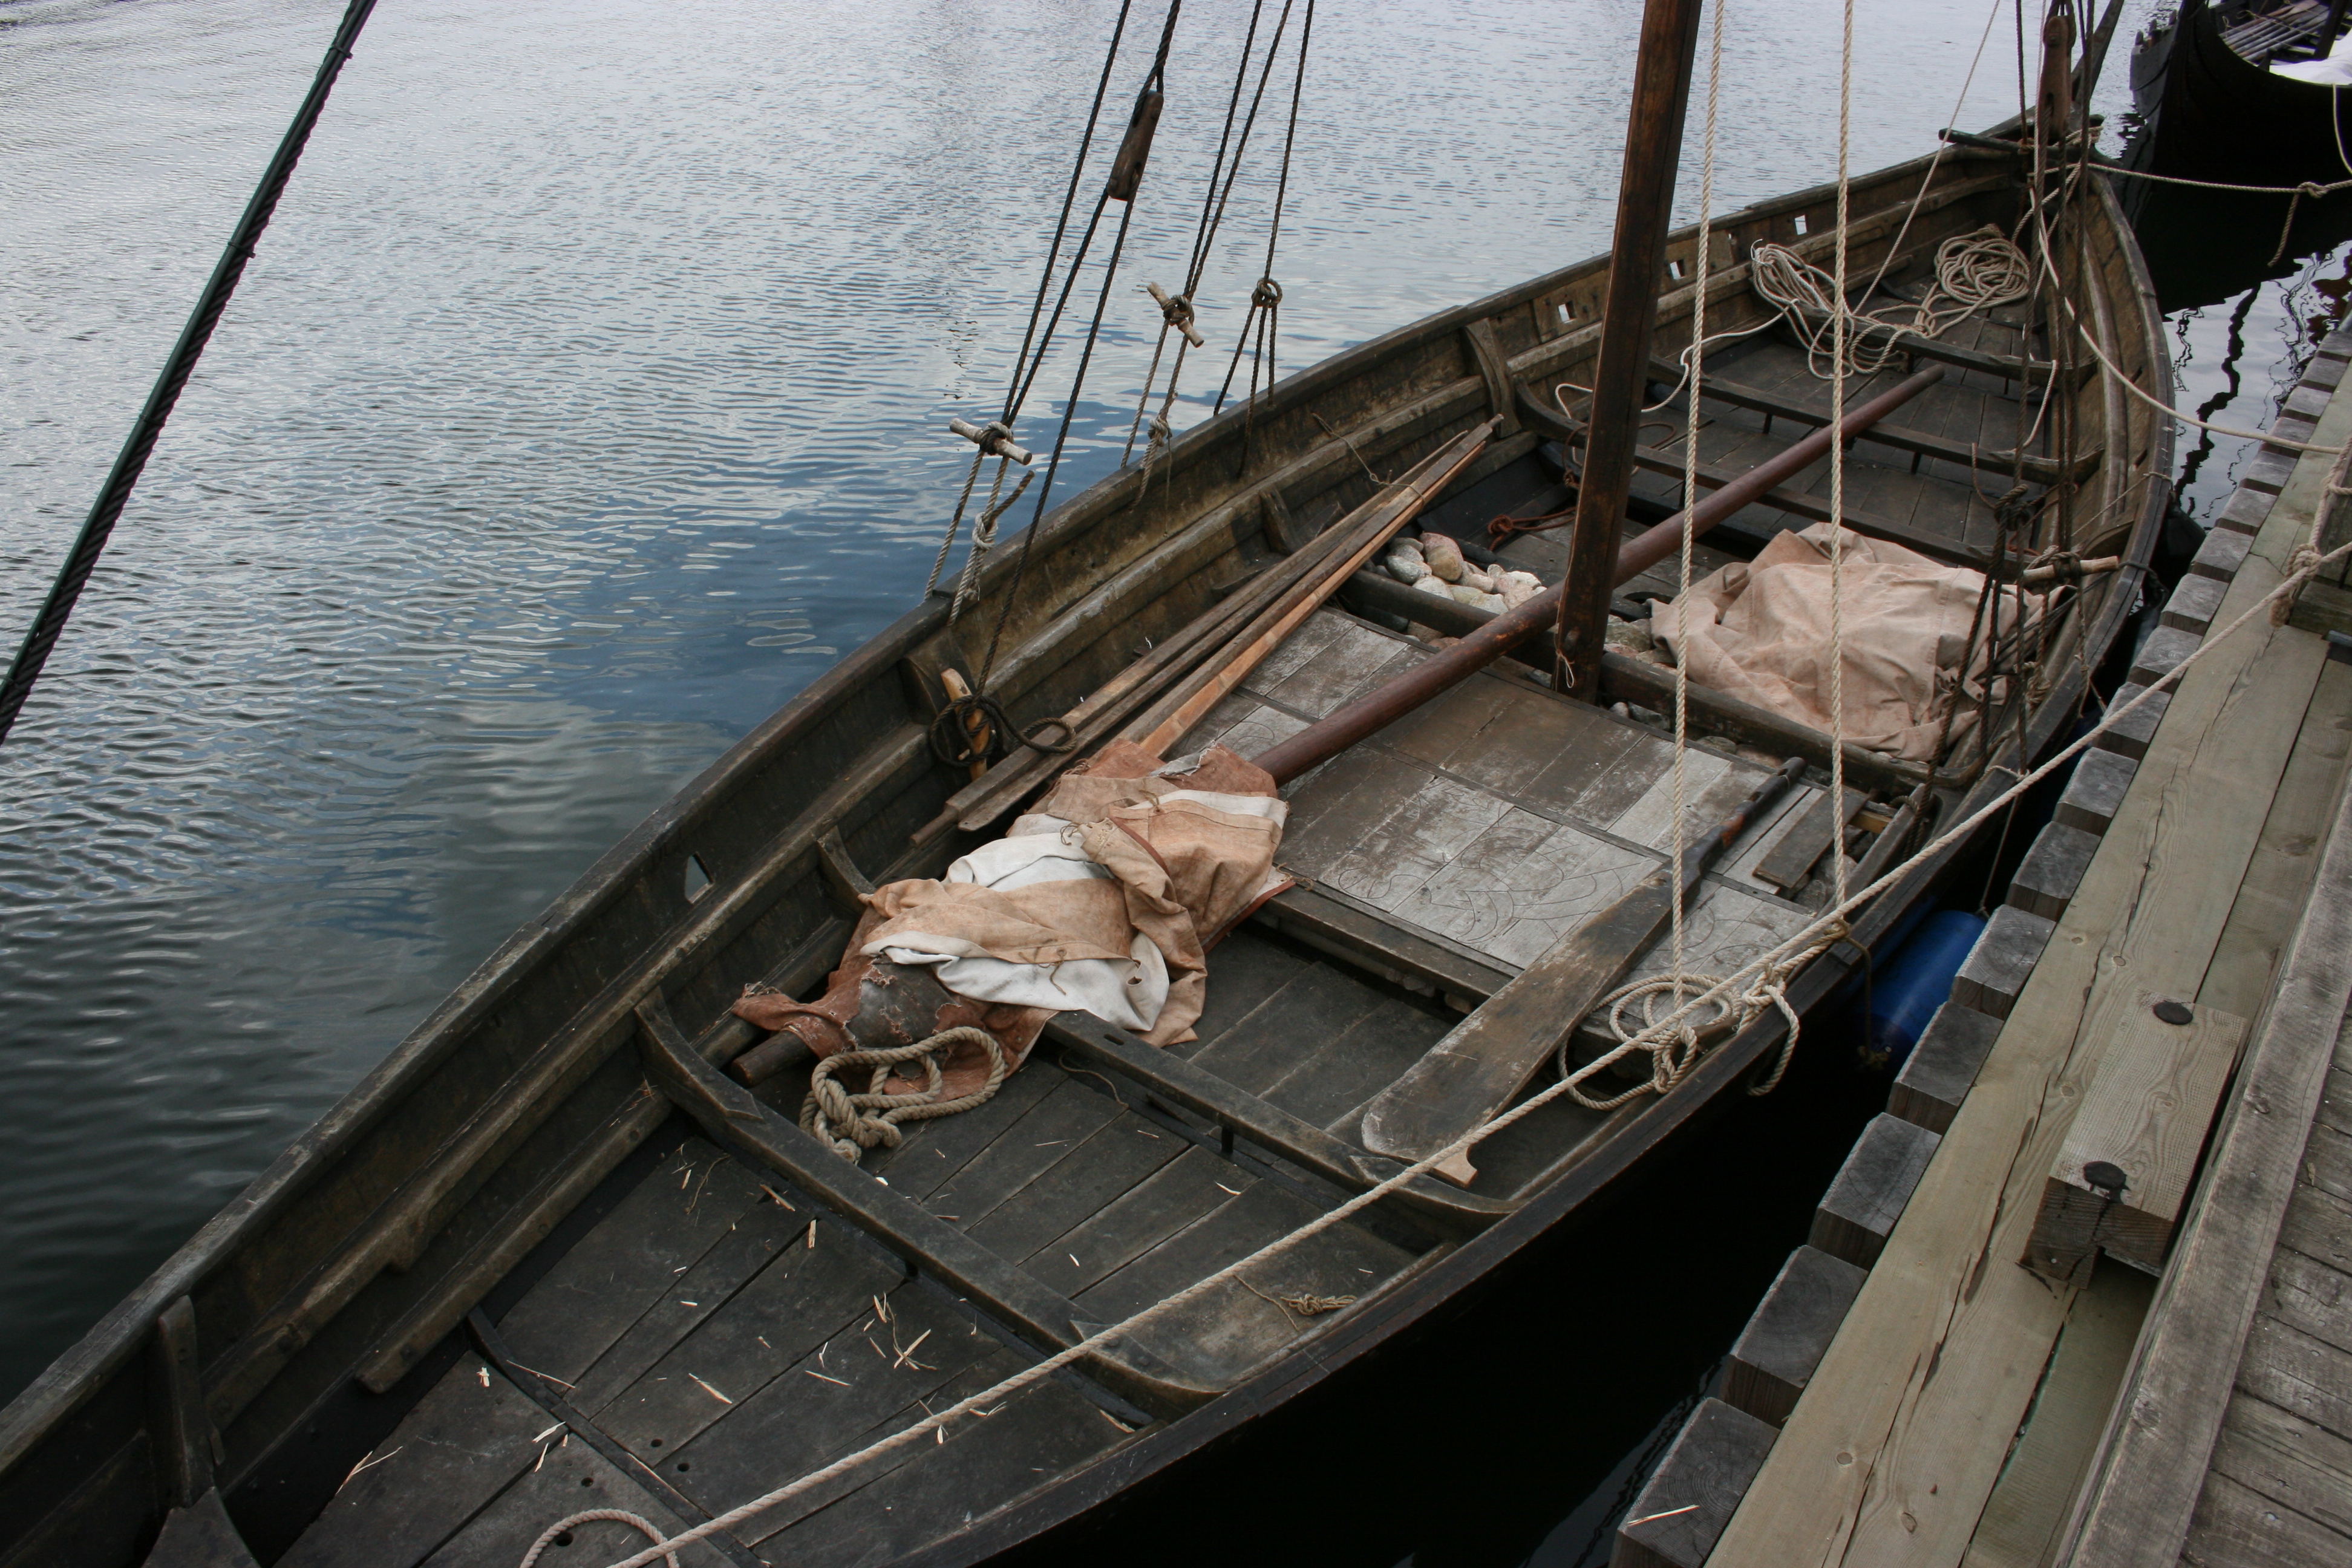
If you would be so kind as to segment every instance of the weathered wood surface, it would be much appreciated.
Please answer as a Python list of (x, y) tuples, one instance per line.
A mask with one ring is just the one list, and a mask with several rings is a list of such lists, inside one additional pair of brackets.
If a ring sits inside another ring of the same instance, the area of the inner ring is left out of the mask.
[(2052, 1563), (2108, 1409), (2125, 1374), (2156, 1280), (2133, 1269), (2108, 1266), (2097, 1268), (2070, 1310), (2032, 1405), (1962, 1559), (1963, 1568), (2042, 1568)]
[[(2042, 1205), (2023, 1260), (2027, 1267), (2057, 1283), (2085, 1283), (2093, 1258), (2101, 1253), (2152, 1274), (2161, 1269), (2210, 1127), (2248, 1026), (2242, 1017), (2145, 991), (2116, 1018), (2116, 1033), (2102, 1051), (2102, 1064), (2082, 1097), (2042, 1197)], [(2112, 1190), (2102, 1188), (2094, 1176), (2103, 1167), (2120, 1181)], [(2160, 1016), (2158, 1007), (2182, 1009), (2178, 1021)]]
[(1706, 1563), (1734, 1507), (1760, 1468), (1774, 1441), (1773, 1426), (1716, 1398), (1703, 1399), (1630, 1508), (1617, 1533), (1610, 1563), (1612, 1568), (1698, 1568)]
[[(2074, 897), (1824, 1363), (1717, 1551), (1717, 1563), (1952, 1563), (1966, 1549), (2073, 1300), (2009, 1262), (2023, 1252), (2040, 1191), (2084, 1086), (2096, 1070), (2113, 994), (2157, 976), (2205, 973), (2260, 835), (2258, 813), (2215, 813), (2212, 801), (2269, 799), (2284, 772), (2322, 661), (2312, 638), (2259, 623), (2218, 647), (2183, 678), (2168, 716), (2106, 833), (2108, 842)], [(2251, 558), (2224, 606), (2225, 618), (2275, 584), (2289, 540), (2283, 531)]]
[(1865, 1270), (1876, 1262), (1941, 1141), (1937, 1133), (1884, 1112), (1866, 1125), (1816, 1210), (1808, 1240), (1810, 1245)]
[(1777, 1426), (1783, 1423), (1812, 1375), (1864, 1279), (1865, 1269), (1809, 1244), (1794, 1250), (1731, 1349), (1724, 1377), (1723, 1398), (1728, 1405)]
[[(2261, 1539), (2241, 1530), (2242, 1489), (2226, 1478), (2205, 1478), (2228, 1412), (2238, 1398), (2263, 1400), (2293, 1412), (2326, 1407), (2326, 1395), (2266, 1369), (2271, 1355), (2305, 1341), (2293, 1326), (2263, 1322), (2264, 1277), (2296, 1187), (2299, 1156), (2327, 1131), (2312, 1124), (2352, 992), (2352, 922), (2342, 889), (2352, 885), (2352, 797), (2342, 795), (2342, 677), (2323, 664), (2311, 706), (2309, 762), (2276, 796), (2247, 882), (2266, 882), (2259, 898), (2232, 900), (2232, 922), (2273, 927), (2279, 902), (2300, 901), (2301, 918), (2265, 1015), (2234, 1087), (2189, 1221), (2181, 1233), (2071, 1531), (2073, 1563), (2086, 1568), (2170, 1558), (2200, 1528), (2213, 1536), (2216, 1549), (2253, 1550)], [(2223, 612), (2227, 616), (2248, 578), (2274, 584), (2302, 526), (2291, 503), (2271, 514)], [(2224, 968), (2217, 957), (2206, 987), (2243, 986), (2265, 966), (2240, 962)], [(2318, 648), (2315, 636), (2288, 627), (2276, 639)], [(2325, 838), (2326, 850), (2315, 869), (2301, 839)], [(2309, 825), (2318, 800), (2327, 802), (2326, 834)], [(2326, 1378), (2336, 1370), (2305, 1358), (2300, 1364)], [(2347, 422), (2337, 408), (2328, 421), (2340, 432)], [(2242, 992), (2228, 1005), (2248, 1006)], [(2294, 901), (2298, 884), (2311, 895)]]
[(1939, 1134), (1948, 1130), (1973, 1085), (2001, 1029), (2001, 1019), (1948, 1001), (1933, 1017), (1899, 1072), (1889, 1099), (1889, 1112)]

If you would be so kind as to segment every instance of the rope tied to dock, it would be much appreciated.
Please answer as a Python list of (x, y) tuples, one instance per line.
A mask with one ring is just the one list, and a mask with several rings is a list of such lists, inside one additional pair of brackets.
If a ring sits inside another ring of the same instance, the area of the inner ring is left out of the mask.
[[(963, 1025), (905, 1047), (837, 1051), (816, 1061), (799, 1125), (825, 1142), (843, 1158), (856, 1164), (864, 1151), (878, 1146), (897, 1149), (904, 1140), (900, 1123), (930, 1120), (974, 1109), (995, 1096), (1009, 1070), (1003, 1047), (989, 1030)], [(940, 1060), (959, 1045), (978, 1044), (989, 1057), (989, 1075), (982, 1087), (963, 1096), (940, 1099), (944, 1079)], [(927, 1076), (924, 1089), (911, 1092), (891, 1093), (884, 1086), (898, 1068), (919, 1060)], [(870, 1068), (873, 1075), (865, 1092), (851, 1092), (834, 1075)]]

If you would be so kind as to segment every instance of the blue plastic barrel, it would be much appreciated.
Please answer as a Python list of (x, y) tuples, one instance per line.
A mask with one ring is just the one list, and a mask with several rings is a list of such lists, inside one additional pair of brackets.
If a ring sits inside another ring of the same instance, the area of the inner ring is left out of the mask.
[(1958, 910), (1943, 910), (1928, 917), (1888, 962), (1872, 975), (1863, 1050), (1865, 1066), (1899, 1069), (1937, 1011), (1948, 998), (1954, 979), (1986, 923), (1981, 917)]

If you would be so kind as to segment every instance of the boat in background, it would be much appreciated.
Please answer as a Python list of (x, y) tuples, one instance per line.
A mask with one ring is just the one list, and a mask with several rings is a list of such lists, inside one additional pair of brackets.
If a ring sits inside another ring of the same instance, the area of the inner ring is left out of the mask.
[(2352, 165), (2343, 155), (2352, 145), (2345, 128), (2352, 116), (2332, 87), (2278, 73), (2271, 66), (2326, 56), (2344, 22), (2344, 9), (2317, 0), (2292, 0), (2263, 6), (2252, 0), (2182, 0), (2176, 17), (2144, 33), (2135, 49), (2132, 67), (2133, 95), (2145, 129), (2136, 146), (2146, 151), (2132, 165), (2179, 176), (2238, 184), (2283, 185), (2352, 179)]

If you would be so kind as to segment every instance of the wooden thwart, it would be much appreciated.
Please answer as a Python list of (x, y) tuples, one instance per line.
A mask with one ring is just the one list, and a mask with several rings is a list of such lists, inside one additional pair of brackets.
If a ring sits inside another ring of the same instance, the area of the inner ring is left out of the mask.
[[(1706, 866), (1778, 797), (1802, 769), (1793, 759), (1766, 777), (1729, 820), (1686, 848), (1679, 871), (1660, 870), (1587, 923), (1571, 931), (1444, 1038), (1406, 1075), (1373, 1101), (1363, 1120), (1364, 1147), (1398, 1159), (1417, 1161), (1434, 1153), (1500, 1110), (1527, 1083), (1594, 1005), (1632, 969), (1672, 920), (1674, 875), (1680, 876), (1686, 901)], [(1465, 1154), (1459, 1153), (1435, 1169), (1466, 1186), (1476, 1172)]]

